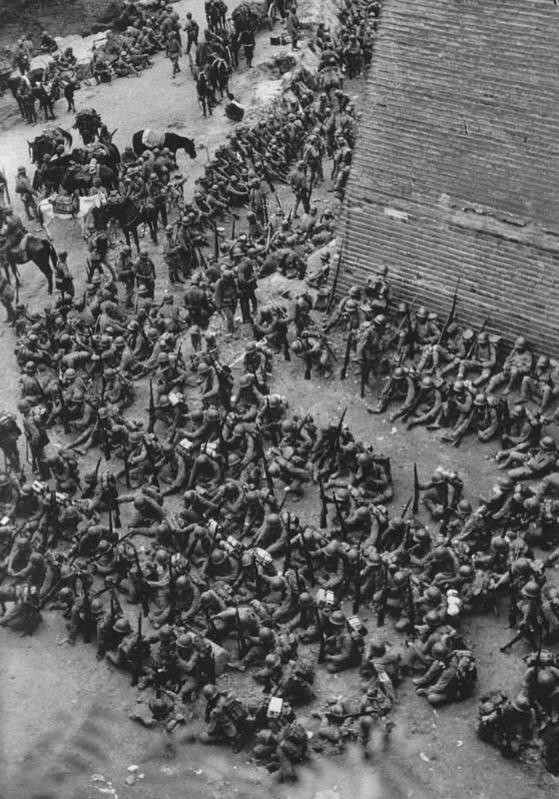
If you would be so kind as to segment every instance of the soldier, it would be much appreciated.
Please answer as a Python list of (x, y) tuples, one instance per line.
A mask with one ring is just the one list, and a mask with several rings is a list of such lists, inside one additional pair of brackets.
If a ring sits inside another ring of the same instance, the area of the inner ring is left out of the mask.
[(494, 375), (489, 382), (487, 389), (489, 393), (506, 383), (505, 387), (502, 392), (505, 395), (509, 394), (518, 382), (522, 382), (525, 377), (529, 376), (532, 370), (533, 356), (532, 352), (528, 349), (528, 343), (524, 337), (521, 336), (516, 339), (512, 350), (503, 364), (502, 371)]

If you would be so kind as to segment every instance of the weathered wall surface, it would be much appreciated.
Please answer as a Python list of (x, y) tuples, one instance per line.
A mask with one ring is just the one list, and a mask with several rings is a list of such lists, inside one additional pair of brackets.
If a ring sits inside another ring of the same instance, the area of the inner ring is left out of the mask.
[(461, 279), (459, 316), (479, 323), (489, 315), (491, 328), (512, 337), (525, 329), (542, 350), (555, 353), (559, 310), (559, 37), (559, 11), (550, 0), (385, 0), (382, 18), (347, 196), (343, 226), (344, 258), (339, 280), (340, 289), (363, 279), (382, 264), (388, 264), (397, 295), (409, 300), (416, 298), (442, 314), (448, 310), (458, 275)]

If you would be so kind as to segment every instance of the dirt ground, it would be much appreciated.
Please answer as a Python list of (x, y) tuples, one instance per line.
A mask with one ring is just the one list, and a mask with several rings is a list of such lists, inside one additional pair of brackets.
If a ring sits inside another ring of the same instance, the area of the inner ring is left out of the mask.
[[(557, 781), (537, 766), (528, 767), (504, 760), (495, 750), (477, 741), (473, 730), (478, 699), (434, 711), (406, 685), (399, 691), (392, 745), (365, 763), (354, 749), (343, 756), (316, 755), (295, 786), (279, 786), (262, 770), (248, 763), (246, 755), (194, 745), (189, 738), (198, 725), (196, 717), (170, 741), (127, 720), (127, 715), (143, 697), (128, 685), (129, 678), (96, 661), (91, 647), (62, 643), (67, 634), (58, 614), (44, 613), (44, 623), (32, 638), (23, 638), (0, 630), (0, 799), (131, 797), (138, 799), (260, 797), (264, 794), (283, 799), (434, 799), (438, 797), (541, 799), (557, 792)], [(441, 444), (435, 434), (419, 429), (404, 433), (399, 425), (366, 413), (355, 377), (339, 382), (339, 363), (332, 381), (303, 381), (301, 364), (295, 359), (289, 364), (277, 361), (274, 372), (274, 390), (288, 397), (292, 408), (313, 413), (318, 421), (336, 418), (348, 406), (346, 421), (356, 434), (391, 457), (395, 486), (394, 511), (405, 504), (411, 493), (413, 464), (416, 460), (422, 477), (439, 464), (457, 467), (465, 482), (467, 495), (472, 501), (488, 492), (496, 476), (492, 455), (496, 448), (467, 442), (459, 451)], [(122, 149), (135, 130), (148, 126), (182, 130), (212, 151), (231, 127), (219, 109), (211, 120), (203, 120), (194, 100), (194, 90), (185, 62), (180, 77), (171, 82), (169, 63), (159, 55), (153, 68), (138, 79), (118, 80), (109, 86), (85, 88), (76, 97), (76, 106), (95, 106), (111, 129), (119, 127), (114, 140)], [(509, 636), (505, 615), (472, 619), (465, 626), (478, 660), (480, 677), (476, 696), (497, 686), (513, 693), (522, 673), (521, 649), (508, 658), (497, 651)], [(267, 32), (259, 38), (255, 69), (234, 74), (233, 90), (253, 118), (281, 87), (267, 63), (284, 48), (270, 48)], [(18, 164), (29, 164), (26, 140), (37, 134), (42, 126), (26, 127), (14, 115), (5, 121), (0, 136), (0, 157), (12, 182)], [(0, 324), (0, 349), (5, 377), (0, 383), (0, 405), (14, 409), (18, 394), (12, 329)], [(76, 291), (83, 286), (84, 247), (79, 230), (70, 223), (55, 222), (50, 230), (57, 249), (68, 249), (70, 264), (78, 274)], [(48, 303), (44, 282), (33, 265), (25, 265), (22, 302), (41, 309)], [(319, 681), (320, 698), (355, 689), (344, 673)], [(191, 188), (207, 157), (201, 148), (197, 161), (179, 161)], [(246, 696), (255, 690), (248, 680), (227, 674), (219, 682)], [(316, 518), (316, 498), (313, 493), (295, 509), (302, 519)], [(274, 276), (260, 290), (261, 297), (278, 296), (287, 286)], [(221, 355), (225, 363), (233, 360), (245, 341), (224, 342)], [(182, 18), (188, 7), (200, 21), (203, 16), (201, 0), (176, 5)], [(137, 764), (143, 777), (131, 787), (125, 783), (130, 764)], [(149, 246), (160, 269), (157, 291), (168, 288), (158, 252)], [(68, 129), (74, 120), (58, 104), (59, 124)], [(404, 643), (388, 624), (383, 634), (398, 647)], [(363, 85), (357, 82), (349, 88), (359, 107), (363, 94)], [(319, 207), (329, 202), (328, 182), (317, 199)], [(135, 412), (147, 407), (146, 397), (140, 393)], [(374, 620), (364, 613), (369, 629), (374, 629)], [(292, 282), (287, 287), (296, 295), (298, 285)]]

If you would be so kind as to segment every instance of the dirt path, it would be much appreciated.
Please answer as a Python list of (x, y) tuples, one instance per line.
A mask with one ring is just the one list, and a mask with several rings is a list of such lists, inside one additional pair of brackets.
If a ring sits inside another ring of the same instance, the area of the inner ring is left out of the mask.
[[(188, 732), (175, 736), (176, 757), (160, 736), (130, 723), (125, 716), (135, 707), (137, 693), (129, 688), (128, 679), (96, 661), (90, 646), (61, 644), (66, 632), (59, 616), (45, 613), (45, 622), (34, 637), (26, 640), (0, 630), (0, 693), (2, 716), (0, 727), (0, 773), (4, 773), (0, 795), (3, 799), (74, 798), (109, 796), (168, 799), (179, 797), (284, 797), (292, 799), (390, 799), (444, 797), (542, 799), (556, 790), (552, 779), (503, 760), (495, 751), (477, 741), (473, 732), (476, 699), (435, 712), (407, 686), (400, 693), (393, 747), (365, 765), (353, 750), (345, 757), (315, 757), (295, 787), (279, 787), (263, 771), (247, 765), (245, 757), (188, 743)], [(318, 419), (333, 418), (348, 404), (347, 422), (357, 434), (392, 457), (396, 494), (395, 509), (409, 498), (413, 461), (418, 461), (425, 476), (438, 464), (457, 467), (464, 476), (469, 497), (487, 492), (496, 474), (489, 457), (494, 449), (468, 445), (457, 451), (444, 447), (422, 428), (404, 435), (382, 418), (366, 415), (355, 379), (307, 384), (301, 378), (301, 365), (295, 361), (275, 369), (275, 389), (289, 397), (292, 407), (312, 411)], [(188, 71), (172, 83), (168, 62), (157, 56), (155, 66), (139, 79), (120, 80), (107, 87), (84, 89), (76, 98), (77, 107), (94, 105), (111, 129), (118, 126), (116, 142), (122, 149), (135, 130), (146, 126), (181, 129), (212, 150), (231, 126), (218, 109), (212, 121), (204, 122), (197, 108)], [(495, 655), (495, 643), (507, 639), (503, 619), (475, 619), (470, 625), (480, 668), (480, 691), (501, 685), (509, 690), (522, 673), (521, 659)], [(246, 69), (235, 75), (233, 87), (241, 102), (255, 115), (277, 85), (266, 68), (258, 67), (249, 74)], [(28, 164), (26, 139), (39, 132), (18, 123), (0, 134), (0, 148), (11, 180), (19, 163)], [(0, 406), (14, 407), (18, 395), (11, 329), (0, 325), (0, 351), (5, 371), (0, 386)], [(57, 247), (69, 249), (71, 264), (83, 263), (84, 248), (78, 230), (64, 222), (52, 227)], [(44, 284), (33, 267), (27, 264), (22, 301), (41, 308), (47, 301)], [(202, 150), (197, 161), (180, 161), (190, 189), (206, 158)], [(129, 764), (138, 764), (145, 778), (129, 788), (124, 782)], [(326, 687), (333, 695), (346, 689), (346, 676), (332, 676)], [(202, 20), (202, 0), (175, 5), (182, 17), (187, 7)], [(277, 50), (258, 45), (256, 64), (267, 61)], [(74, 119), (62, 112), (57, 122), (68, 129)], [(310, 515), (313, 503), (309, 500), (298, 509), (303, 517)], [(160, 292), (165, 283), (162, 275), (157, 283)], [(236, 354), (225, 348), (225, 359)]]

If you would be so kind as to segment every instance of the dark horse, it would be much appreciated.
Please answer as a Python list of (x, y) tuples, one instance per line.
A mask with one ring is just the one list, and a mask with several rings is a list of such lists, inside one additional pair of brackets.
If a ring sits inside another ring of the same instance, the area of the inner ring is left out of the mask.
[(31, 142), (27, 141), (32, 161), (32, 163), (41, 164), (45, 154), (52, 155), (56, 150), (57, 144), (64, 143), (66, 147), (71, 147), (73, 140), (71, 134), (60, 127), (55, 127), (48, 130), (44, 133), (38, 136)]
[(138, 251), (140, 250), (138, 234), (138, 226), (144, 223), (148, 225), (152, 241), (157, 245), (157, 214), (155, 208), (146, 204), (140, 208), (129, 198), (123, 198), (117, 201), (110, 201), (104, 206), (92, 209), (96, 229), (106, 228), (110, 219), (115, 219), (123, 232), (128, 246), (130, 246), (130, 233)]
[[(56, 251), (48, 239), (38, 237), (31, 235), (27, 235), (23, 250), (19, 248), (13, 250), (9, 250), (5, 255), (8, 264), (15, 278), (16, 286), (20, 286), (21, 284), (19, 273), (17, 268), (18, 264), (22, 264), (32, 261), (37, 265), (39, 269), (46, 277), (48, 284), (48, 293), (52, 295), (53, 287), (53, 279), (51, 265), (55, 268), (58, 260)], [(9, 274), (6, 269), (6, 274), (9, 281)]]
[(151, 145), (145, 145), (142, 140), (145, 130), (140, 130), (133, 134), (132, 141), (133, 149), (136, 155), (140, 155), (147, 149), (152, 149), (156, 147), (162, 148), (166, 147), (174, 154), (180, 149), (184, 149), (186, 154), (192, 159), (196, 158), (196, 152), (194, 140), (181, 136), (171, 132), (155, 131), (151, 131), (153, 141), (162, 142)]

